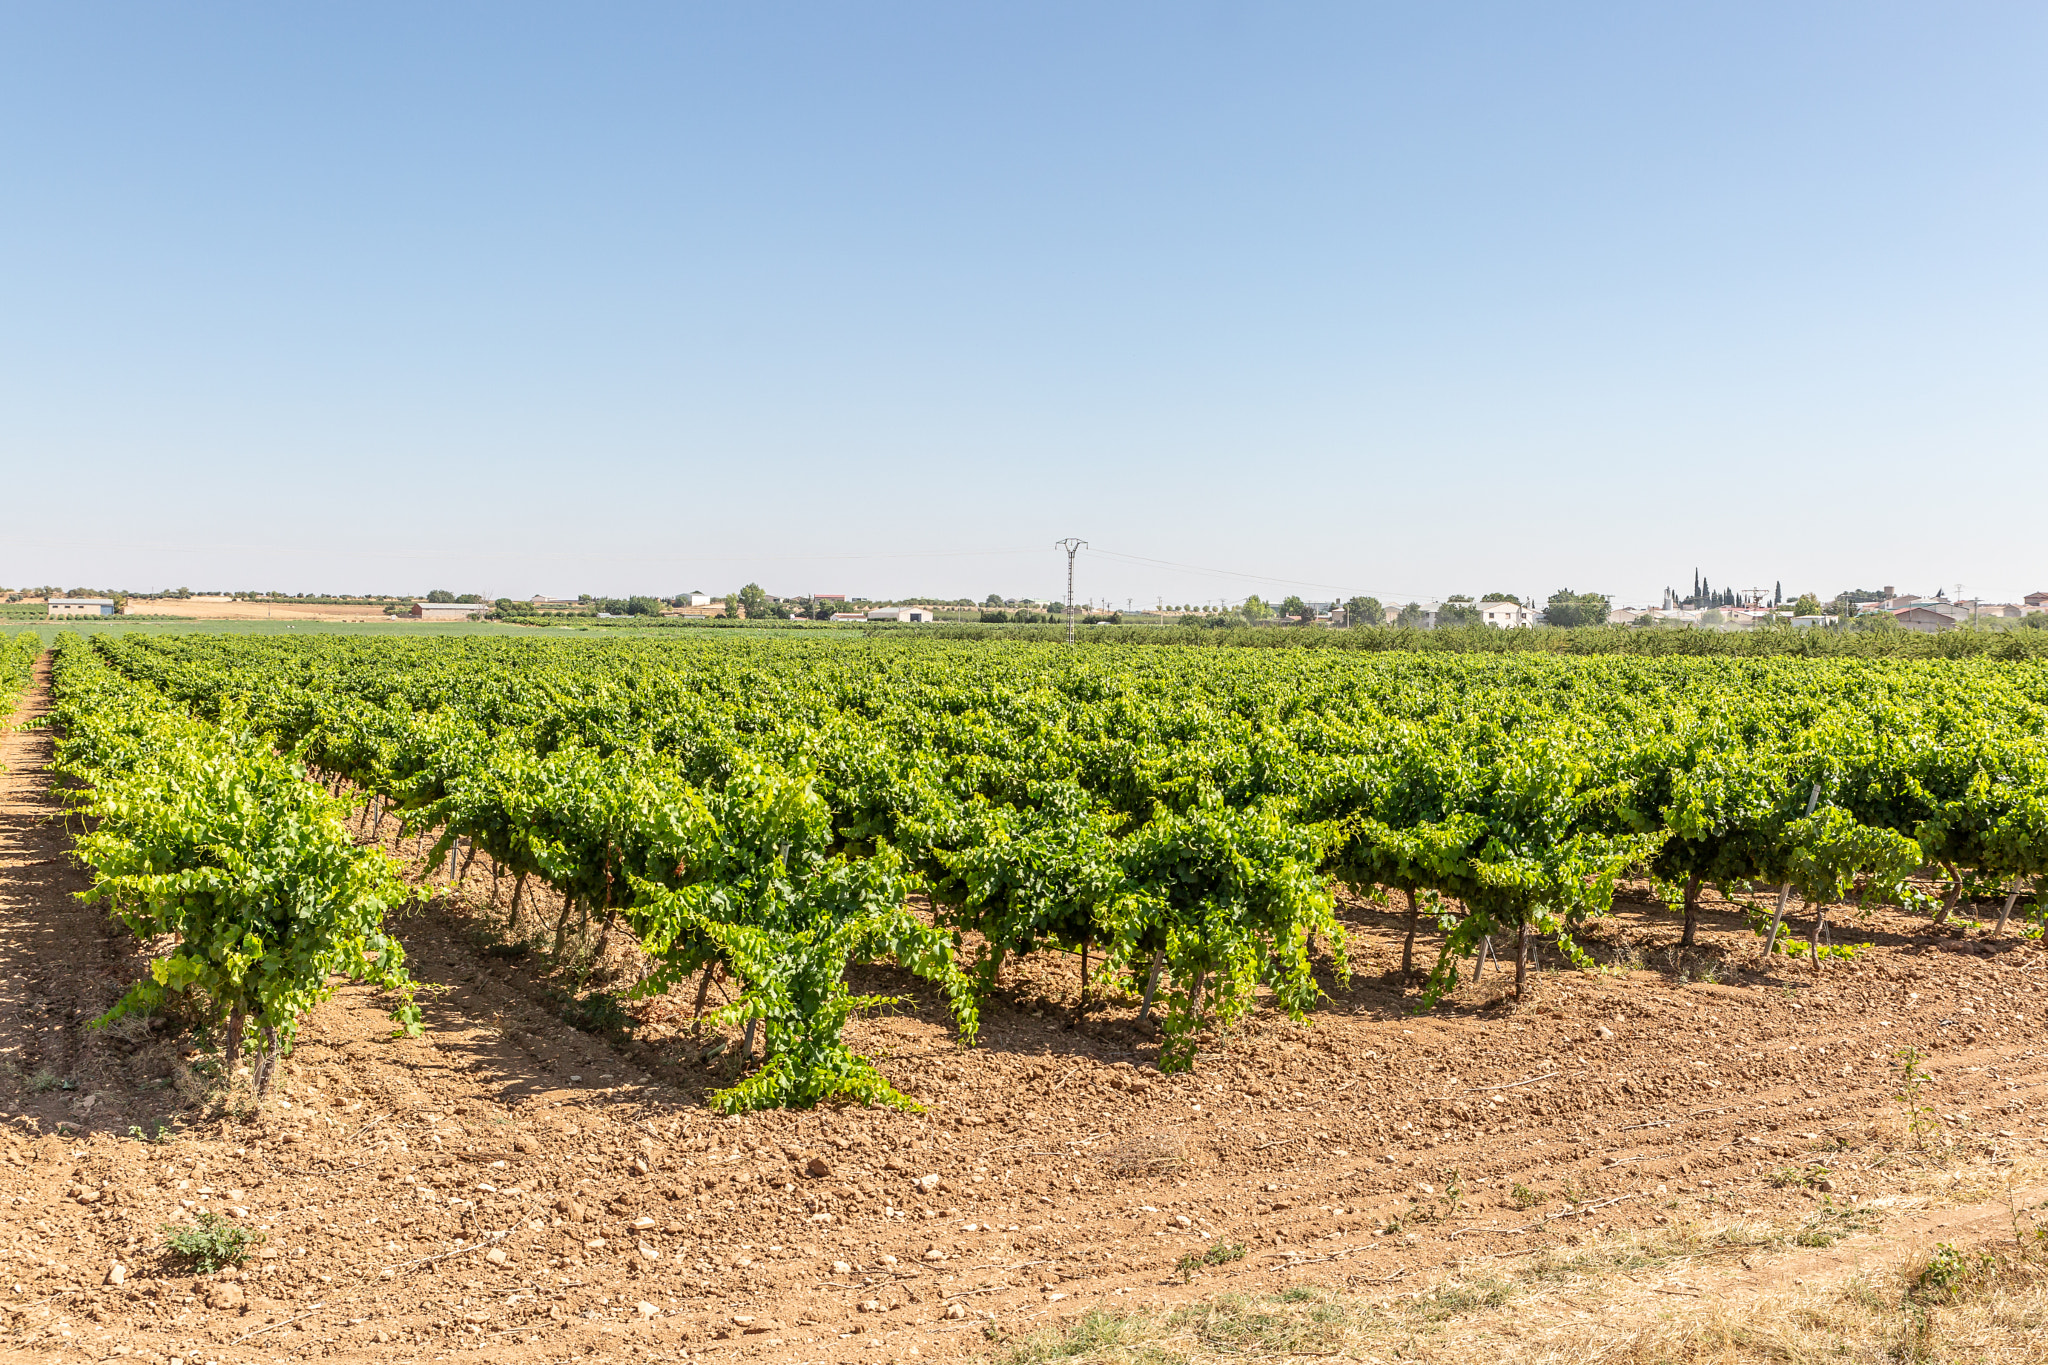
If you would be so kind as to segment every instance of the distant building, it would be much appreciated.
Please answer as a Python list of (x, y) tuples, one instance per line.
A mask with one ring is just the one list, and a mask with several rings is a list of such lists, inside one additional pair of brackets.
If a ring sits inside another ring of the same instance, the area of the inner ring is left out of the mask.
[(834, 622), (862, 622), (869, 618), (861, 612), (839, 612), (831, 615), (828, 619)]
[(2048, 610), (2048, 591), (2028, 593), (2023, 599), (2024, 605), (2031, 611)]
[(1832, 626), (1838, 623), (1839, 618), (1833, 615), (1796, 615), (1790, 618), (1790, 624), (1795, 627), (1819, 627)]
[(488, 610), (488, 605), (480, 603), (438, 603), (422, 601), (413, 601), (410, 613), (411, 619), (437, 621), (462, 621), (477, 618)]
[(1483, 624), (1504, 628), (1532, 627), (1537, 623), (1538, 613), (1516, 602), (1504, 601), (1483, 601), (1477, 604)]
[(681, 607), (703, 607), (711, 604), (712, 600), (709, 595), (701, 591), (691, 591), (679, 595), (674, 605)]
[(112, 616), (116, 614), (116, 605), (112, 599), (98, 598), (65, 598), (48, 600), (47, 618), (91, 616)]
[(929, 608), (918, 607), (889, 607), (873, 609), (866, 613), (865, 620), (872, 621), (929, 622), (935, 618)]
[(1890, 614), (1906, 629), (1930, 633), (1937, 633), (1955, 628), (1968, 614), (1949, 602), (1922, 602), (1895, 610)]

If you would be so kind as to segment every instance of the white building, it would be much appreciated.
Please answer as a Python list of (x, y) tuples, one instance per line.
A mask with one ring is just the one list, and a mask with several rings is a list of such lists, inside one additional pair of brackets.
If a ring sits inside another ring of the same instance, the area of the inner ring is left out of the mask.
[(679, 595), (675, 602), (675, 606), (686, 607), (700, 607), (710, 605), (712, 600), (709, 595), (701, 591), (691, 591)]
[(49, 599), (47, 605), (47, 618), (89, 616), (112, 616), (116, 614), (115, 605), (113, 599), (95, 598), (65, 598), (61, 599)]
[(928, 608), (916, 607), (886, 607), (869, 610), (864, 619), (873, 621), (930, 622), (935, 618)]
[(1504, 628), (1534, 627), (1540, 617), (1537, 612), (1516, 602), (1498, 601), (1481, 601), (1477, 606), (1484, 624)]

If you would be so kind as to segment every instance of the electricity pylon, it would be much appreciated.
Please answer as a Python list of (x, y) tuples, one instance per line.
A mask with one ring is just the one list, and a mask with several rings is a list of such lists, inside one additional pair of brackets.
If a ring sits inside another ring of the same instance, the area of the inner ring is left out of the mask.
[(1086, 547), (1087, 542), (1078, 538), (1069, 537), (1053, 543), (1056, 547), (1065, 550), (1068, 560), (1066, 599), (1067, 631), (1067, 644), (1073, 645), (1075, 638), (1074, 591), (1074, 560), (1079, 549)]

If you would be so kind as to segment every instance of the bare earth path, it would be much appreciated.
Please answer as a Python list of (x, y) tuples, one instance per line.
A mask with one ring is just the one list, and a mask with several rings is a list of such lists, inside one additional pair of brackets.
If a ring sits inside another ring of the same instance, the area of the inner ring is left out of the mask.
[[(142, 969), (133, 943), (73, 894), (85, 886), (46, 782), (47, 733), (14, 730), (0, 745), (0, 1350), (35, 1359), (432, 1359), (478, 1349), (508, 1360), (750, 1358), (885, 1361), (965, 1357), (1088, 1309), (1171, 1305), (1298, 1284), (1384, 1294), (1691, 1236), (1575, 1306), (1446, 1316), (1407, 1337), (1410, 1358), (1501, 1359), (1501, 1341), (1578, 1343), (1587, 1319), (1623, 1330), (1690, 1302), (1733, 1303), (1864, 1272), (1934, 1241), (1995, 1234), (2010, 1221), (2001, 1181), (2038, 1203), (2048, 1064), (2040, 947), (1932, 932), (1923, 920), (1873, 917), (1863, 957), (1818, 977), (1788, 962), (1712, 985), (1646, 970), (1543, 974), (1531, 1006), (1504, 1003), (1496, 974), (1422, 1016), (1397, 971), (1402, 923), (1372, 906), (1353, 907), (1355, 982), (1337, 983), (1309, 1027), (1266, 1015), (1207, 1047), (1195, 1074), (1162, 1078), (1132, 1000), (1113, 997), (1072, 1028), (1073, 965), (1053, 959), (1007, 970), (978, 1048), (958, 1049), (927, 992), (887, 970), (863, 984), (913, 1001), (851, 1033), (928, 1112), (839, 1109), (718, 1119), (701, 1102), (723, 1075), (687, 1032), (688, 999), (635, 1004), (637, 1042), (569, 1027), (561, 980), (507, 939), (504, 893), (479, 866), (458, 893), (435, 871), (431, 905), (401, 926), (429, 1023), (423, 1038), (392, 1039), (384, 1001), (347, 987), (314, 1015), (267, 1111), (225, 1118), (200, 1103), (220, 1081), (175, 1026), (86, 1027)], [(195, 1277), (161, 1251), (161, 1227), (212, 1210), (263, 1239), (241, 1273)], [(1896, 1048), (1928, 1053), (1942, 1162), (1903, 1161)], [(1625, 964), (1676, 939), (1670, 915), (1625, 905), (1597, 947)], [(1716, 902), (1702, 932), (1712, 959), (1754, 952), (1739, 915)], [(1824, 1235), (1833, 1245), (1788, 1252), (1781, 1237), (1745, 1253), (1715, 1230), (1735, 1225)], [(41, 715), (40, 687), (16, 721)]]

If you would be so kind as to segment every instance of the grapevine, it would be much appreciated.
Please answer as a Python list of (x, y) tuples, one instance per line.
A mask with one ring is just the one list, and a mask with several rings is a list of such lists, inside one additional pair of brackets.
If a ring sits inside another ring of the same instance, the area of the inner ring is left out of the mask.
[(370, 982), (398, 996), (393, 1018), (407, 1031), (419, 1027), (401, 946), (383, 930), (383, 916), (410, 896), (393, 863), (383, 852), (357, 848), (345, 829), (343, 805), (305, 780), (304, 769), (240, 726), (231, 707), (218, 725), (193, 720), (104, 665), (90, 648), (71, 636), (59, 648), (54, 693), (61, 738), (53, 768), (80, 783), (70, 799), (89, 824), (75, 849), (94, 874), (85, 901), (105, 907), (143, 942), (172, 940), (99, 1023), (162, 1006), (174, 995), (195, 1004), (211, 1024), (224, 1024), (229, 1071), (251, 1034), (263, 1040), (253, 1068), (254, 1089), (261, 1095), (309, 1009), (331, 993), (333, 977)]

